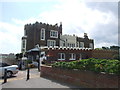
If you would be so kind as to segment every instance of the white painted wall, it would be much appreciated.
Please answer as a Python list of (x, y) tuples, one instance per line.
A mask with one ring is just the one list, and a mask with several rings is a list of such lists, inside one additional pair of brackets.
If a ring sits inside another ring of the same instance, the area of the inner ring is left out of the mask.
[(60, 46), (63, 46), (64, 40), (65, 42), (65, 47), (69, 47), (68, 44), (69, 43), (70, 44), (74, 44), (76, 48), (76, 36), (74, 35), (61, 35), (60, 38), (61, 39), (60, 42)]

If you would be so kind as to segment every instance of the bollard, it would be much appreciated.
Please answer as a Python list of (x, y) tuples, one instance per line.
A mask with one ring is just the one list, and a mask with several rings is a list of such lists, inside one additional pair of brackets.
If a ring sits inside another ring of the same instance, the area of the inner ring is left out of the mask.
[(38, 61), (38, 72), (40, 72), (40, 61)]
[(4, 83), (8, 82), (7, 81), (7, 69), (5, 69), (4, 72)]
[(30, 73), (29, 75), (30, 71), (29, 67), (28, 66), (27, 73), (27, 80), (31, 79), (30, 78)]

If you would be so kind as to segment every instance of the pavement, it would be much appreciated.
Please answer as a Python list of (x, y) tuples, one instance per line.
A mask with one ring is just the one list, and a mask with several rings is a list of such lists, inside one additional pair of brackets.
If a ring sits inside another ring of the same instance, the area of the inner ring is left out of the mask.
[(61, 82), (54, 80), (49, 79), (41, 77), (40, 76), (40, 71), (38, 74), (38, 71), (37, 71), (33, 69), (34, 70), (31, 70), (32, 73), (30, 79), (28, 80), (27, 81), (25, 76), (24, 78), (20, 76), (23, 75), (24, 76), (25, 75), (25, 71), (21, 71), (18, 75), (17, 77), (10, 79), (7, 80), (7, 83), (2, 84), (2, 81), (0, 87), (3, 88), (79, 88), (75, 86), (74, 86)]

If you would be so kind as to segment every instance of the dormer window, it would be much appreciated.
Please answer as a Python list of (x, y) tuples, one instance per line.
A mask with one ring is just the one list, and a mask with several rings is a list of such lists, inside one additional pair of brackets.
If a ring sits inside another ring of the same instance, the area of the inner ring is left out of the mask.
[(50, 33), (50, 37), (53, 38), (58, 38), (58, 31), (51, 30)]

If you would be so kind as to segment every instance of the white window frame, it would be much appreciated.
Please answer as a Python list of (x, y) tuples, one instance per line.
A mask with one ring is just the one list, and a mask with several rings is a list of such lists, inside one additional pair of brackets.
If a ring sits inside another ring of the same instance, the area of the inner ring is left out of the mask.
[(84, 48), (84, 42), (80, 42), (80, 48)]
[(82, 54), (80, 54), (80, 56), (79, 60), (82, 60)]
[(79, 47), (79, 42), (77, 42), (77, 47)]
[(92, 48), (93, 50), (93, 43), (89, 43), (89, 48)]
[(56, 46), (56, 41), (54, 40), (47, 40), (47, 46)]
[[(65, 53), (58, 53), (58, 60), (65, 60)], [(62, 55), (64, 55), (64, 58), (62, 58)], [(59, 57), (60, 54), (60, 59)]]
[(41, 40), (45, 40), (45, 29), (43, 28), (41, 28), (41, 33), (40, 38)]
[[(58, 31), (52, 30), (50, 30), (50, 37), (53, 38), (58, 38)], [(56, 33), (56, 35), (52, 34), (55, 33)]]
[[(22, 42), (22, 51), (26, 51), (26, 43), (27, 43), (26, 39), (23, 39)], [(23, 44), (24, 42), (24, 46)]]
[[(26, 49), (26, 39), (23, 39), (22, 42), (22, 48), (25, 49)], [(23, 41), (24, 43), (25, 46), (23, 48)]]
[[(74, 53), (70, 53), (70, 57), (69, 60), (76, 60), (76, 54)], [(75, 55), (75, 56), (74, 57), (74, 55)]]

